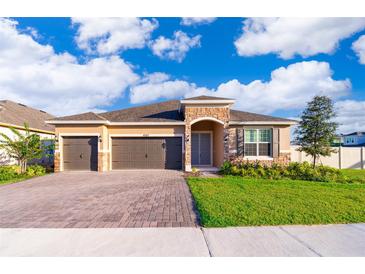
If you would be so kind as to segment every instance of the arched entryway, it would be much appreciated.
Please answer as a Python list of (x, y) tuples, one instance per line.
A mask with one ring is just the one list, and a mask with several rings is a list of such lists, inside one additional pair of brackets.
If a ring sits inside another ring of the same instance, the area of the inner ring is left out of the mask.
[(191, 122), (191, 167), (204, 168), (214, 167), (219, 168), (222, 164), (224, 160), (224, 122), (221, 121), (214, 118), (206, 117), (197, 119)]

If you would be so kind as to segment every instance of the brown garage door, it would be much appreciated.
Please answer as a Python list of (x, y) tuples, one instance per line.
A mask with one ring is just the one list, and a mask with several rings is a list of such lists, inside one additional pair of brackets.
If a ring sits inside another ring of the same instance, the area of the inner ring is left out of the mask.
[(97, 171), (97, 157), (98, 137), (63, 137), (63, 158), (64, 170), (88, 170)]
[(125, 137), (121, 138), (112, 138), (112, 169), (182, 169), (182, 145), (180, 137), (163, 137), (155, 138), (151, 137), (147, 138), (128, 138)]

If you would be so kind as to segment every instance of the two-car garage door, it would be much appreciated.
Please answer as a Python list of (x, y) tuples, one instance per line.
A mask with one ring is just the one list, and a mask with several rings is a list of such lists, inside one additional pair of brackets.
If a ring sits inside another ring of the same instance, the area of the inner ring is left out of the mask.
[(121, 138), (112, 138), (112, 170), (123, 169), (182, 169), (182, 142), (180, 137), (156, 137), (138, 138), (132, 137), (130, 138), (125, 137)]
[[(117, 138), (112, 138), (111, 155), (111, 164), (113, 170), (124, 169), (182, 169), (182, 138), (178, 137), (155, 137), (139, 138), (119, 137)], [(64, 170), (92, 170), (96, 171), (98, 167), (98, 137), (73, 137), (63, 137), (63, 164)]]

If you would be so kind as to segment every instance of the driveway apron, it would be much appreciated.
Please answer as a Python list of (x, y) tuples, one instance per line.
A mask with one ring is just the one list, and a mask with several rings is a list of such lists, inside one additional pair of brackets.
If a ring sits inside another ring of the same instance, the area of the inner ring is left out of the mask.
[(181, 171), (167, 170), (130, 170), (101, 173), (93, 172), (66, 172), (44, 176), (13, 184), (0, 186), (0, 228), (67, 228), (132, 227), (193, 227), (198, 225), (198, 218), (195, 210), (192, 196)]

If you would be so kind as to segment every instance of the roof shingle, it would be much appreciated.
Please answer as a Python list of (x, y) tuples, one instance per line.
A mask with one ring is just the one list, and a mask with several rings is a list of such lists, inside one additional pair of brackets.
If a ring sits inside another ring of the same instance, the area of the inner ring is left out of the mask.
[(294, 120), (271, 116), (247, 112), (236, 110), (230, 110), (230, 121), (239, 121), (246, 122), (244, 121), (257, 122), (265, 122), (269, 121), (282, 122), (297, 122)]
[(26, 122), (30, 128), (41, 130), (54, 132), (54, 125), (46, 124), (45, 121), (54, 118), (54, 116), (41, 110), (36, 109), (25, 105), (8, 100), (0, 100), (0, 123), (10, 124), (13, 125), (23, 127)]
[(183, 117), (179, 111), (180, 101), (178, 100), (172, 100), (159, 103), (142, 106), (107, 112), (98, 114), (111, 122), (166, 122), (183, 121)]
[[(180, 111), (180, 100), (172, 100), (168, 101), (152, 104), (107, 112), (97, 114), (90, 112), (77, 115), (67, 116), (57, 118), (53, 120), (66, 121), (80, 121), (95, 120), (115, 122), (180, 122), (185, 119)], [(266, 121), (285, 122), (293, 122), (294, 120), (247, 112), (235, 110), (231, 110), (230, 113), (231, 118), (229, 119), (232, 121), (250, 122), (257, 121), (268, 122)], [(189, 98), (189, 99), (198, 100), (203, 97), (203, 100), (229, 100), (231, 99), (205, 96)]]
[(88, 112), (79, 114), (73, 115), (66, 116), (60, 117), (58, 117), (51, 120), (58, 121), (106, 121), (106, 119), (97, 114), (96, 114), (92, 112)]

